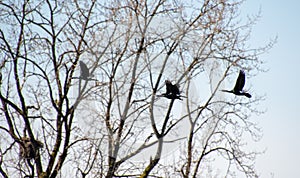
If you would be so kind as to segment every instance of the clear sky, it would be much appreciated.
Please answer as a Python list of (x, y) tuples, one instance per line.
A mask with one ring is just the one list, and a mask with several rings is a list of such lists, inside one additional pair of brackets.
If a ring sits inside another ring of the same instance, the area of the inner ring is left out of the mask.
[(258, 117), (259, 124), (262, 128), (264, 133), (264, 137), (258, 144), (260, 148), (266, 148), (267, 152), (258, 158), (257, 163), (257, 168), (263, 178), (267, 177), (286, 178), (295, 178), (300, 176), (300, 152), (300, 102), (300, 68), (300, 56), (299, 58), (300, 47), (299, 43), (300, 39), (300, 0), (294, 0), (277, 1), (267, 0), (247, 0), (243, 6), (242, 13), (255, 14), (261, 7), (262, 15), (260, 20), (254, 28), (251, 39), (251, 45), (263, 44), (273, 37), (278, 35), (278, 42), (268, 53), (260, 56), (267, 63), (263, 66), (270, 70), (266, 73), (263, 73), (251, 79), (252, 89), (261, 94), (265, 93), (267, 96), (267, 100), (261, 103), (261, 107), (267, 108), (267, 113), (260, 116), (251, 116)]

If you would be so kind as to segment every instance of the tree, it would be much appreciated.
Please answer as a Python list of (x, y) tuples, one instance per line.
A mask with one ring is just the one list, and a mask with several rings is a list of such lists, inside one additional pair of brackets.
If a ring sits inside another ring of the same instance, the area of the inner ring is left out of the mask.
[[(232, 175), (238, 171), (249, 177), (257, 177), (254, 165), (255, 156), (258, 152), (245, 149), (243, 139), (247, 133), (258, 141), (260, 137), (260, 131), (249, 117), (251, 113), (261, 113), (254, 107), (264, 97), (255, 96), (251, 99), (225, 95), (221, 91), (228, 78), (235, 78), (238, 70), (243, 69), (249, 75), (262, 70), (261, 61), (258, 56), (271, 48), (274, 41), (261, 48), (250, 48), (247, 44), (251, 29), (258, 17), (243, 22), (239, 21), (238, 10), (242, 2), (223, 0), (181, 1), (172, 0), (136, 1), (69, 1), (24, 1), (22, 2), (0, 1), (0, 22), (1, 74), (0, 87), (1, 111), (0, 120), (1, 146), (0, 172), (3, 177), (19, 176), (40, 177), (64, 177), (72, 172), (83, 177), (162, 176), (172, 176), (194, 177), (207, 174), (217, 174), (217, 170), (208, 171), (216, 159), (227, 160), (225, 175)], [(181, 101), (157, 97), (164, 92), (166, 79), (180, 85), (181, 95), (186, 97)], [(176, 145), (180, 143), (181, 147), (172, 161), (162, 163), (164, 151), (168, 144)], [(80, 76), (80, 62), (85, 64), (85, 72), (92, 76), (94, 80), (83, 80)], [(29, 156), (16, 155), (30, 150)], [(179, 133), (181, 127), (185, 127), (186, 133)], [(202, 81), (209, 78), (209, 84)], [(181, 106), (182, 112), (176, 112)]]

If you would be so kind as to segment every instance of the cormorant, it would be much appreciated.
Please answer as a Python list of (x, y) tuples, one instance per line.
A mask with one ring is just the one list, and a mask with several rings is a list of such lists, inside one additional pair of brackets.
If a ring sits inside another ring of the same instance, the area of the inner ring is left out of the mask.
[(180, 95), (180, 91), (179, 90), (178, 85), (174, 84), (174, 85), (168, 80), (165, 81), (166, 87), (166, 93), (165, 93), (159, 96), (167, 97), (165, 98), (172, 99), (177, 99), (182, 100)]
[(220, 91), (232, 93), (236, 95), (240, 95), (239, 96), (243, 95), (249, 98), (253, 97), (250, 94), (243, 91), (243, 88), (245, 84), (245, 75), (244, 71), (240, 70), (239, 75), (236, 81), (235, 88), (234, 86), (233, 90), (222, 90)]
[(88, 78), (90, 75), (89, 70), (87, 66), (84, 62), (80, 61), (81, 76), (79, 77), (85, 80), (88, 80)]
[(20, 146), (20, 150), (19, 155), (23, 158), (27, 159), (31, 159), (35, 158), (35, 157), (37, 153), (40, 148), (43, 148), (43, 143), (37, 140), (36, 139), (36, 144), (38, 145), (34, 145), (30, 140), (30, 138), (26, 137), (22, 137), (20, 141), (21, 141)]

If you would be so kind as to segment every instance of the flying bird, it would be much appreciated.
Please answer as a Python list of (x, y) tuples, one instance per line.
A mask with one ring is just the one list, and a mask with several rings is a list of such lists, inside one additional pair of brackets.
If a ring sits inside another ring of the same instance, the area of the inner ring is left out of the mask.
[[(72, 77), (72, 79), (80, 79), (80, 80), (82, 79), (88, 81), (94, 81), (98, 82), (98, 80), (96, 79), (90, 78), (95, 76), (89, 72), (89, 69), (85, 63), (81, 61), (79, 61), (80, 69), (80, 76), (78, 77)], [(101, 85), (99, 84), (101, 83), (97, 84), (97, 85)], [(104, 84), (103, 82), (102, 84)]]
[(169, 93), (176, 95), (180, 95), (179, 86), (176, 84), (173, 85), (169, 80), (167, 80), (165, 81), (166, 87), (166, 94), (171, 94)]
[(85, 79), (83, 80), (88, 80), (88, 78), (90, 75), (89, 70), (87, 66), (84, 62), (80, 61), (80, 65), (81, 73), (80, 78)]
[(239, 75), (236, 81), (235, 87), (231, 90), (222, 90), (220, 91), (236, 94), (234, 95), (242, 96), (242, 95), (247, 97), (249, 98), (253, 97), (250, 94), (243, 91), (243, 88), (245, 84), (245, 75), (244, 71), (240, 70)]
[(168, 80), (165, 81), (166, 89), (166, 93), (161, 94), (163, 95), (158, 95), (164, 97), (165, 97), (169, 99), (177, 99), (182, 100), (181, 97), (178, 85), (174, 84), (174, 85)]

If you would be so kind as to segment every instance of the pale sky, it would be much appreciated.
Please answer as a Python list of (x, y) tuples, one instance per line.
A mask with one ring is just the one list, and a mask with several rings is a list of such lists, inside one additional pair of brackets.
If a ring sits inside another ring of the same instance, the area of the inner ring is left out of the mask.
[(294, 178), (299, 177), (300, 173), (299, 165), (300, 157), (300, 140), (298, 136), (300, 135), (300, 118), (298, 113), (300, 112), (300, 81), (299, 76), (300, 56), (299, 58), (300, 47), (299, 43), (300, 39), (300, 9), (300, 1), (294, 0), (279, 1), (265, 0), (258, 0), (254, 1), (248, 0), (243, 6), (243, 13), (253, 14), (261, 8), (262, 13), (262, 17), (253, 30), (251, 40), (251, 44), (255, 46), (257, 44), (262, 45), (275, 36), (278, 36), (278, 42), (269, 52), (260, 57), (267, 63), (263, 66), (270, 70), (266, 73), (263, 73), (251, 79), (252, 89), (258, 93), (267, 95), (267, 100), (261, 103), (261, 107), (267, 109), (267, 113), (260, 116), (253, 115), (252, 118), (257, 120), (264, 133), (263, 139), (257, 143), (260, 148), (266, 148), (267, 152), (258, 158), (257, 163), (257, 168), (260, 173), (260, 177), (267, 178), (273, 175), (277, 178)]

